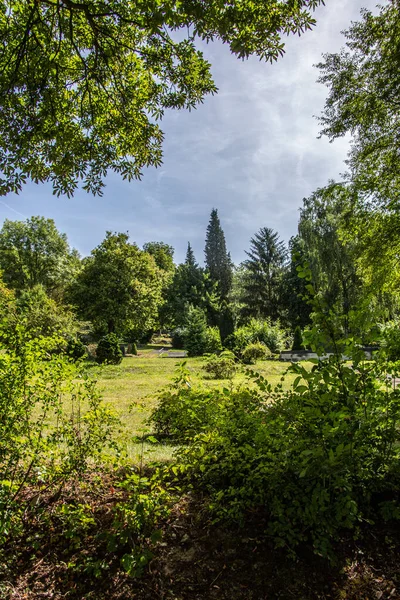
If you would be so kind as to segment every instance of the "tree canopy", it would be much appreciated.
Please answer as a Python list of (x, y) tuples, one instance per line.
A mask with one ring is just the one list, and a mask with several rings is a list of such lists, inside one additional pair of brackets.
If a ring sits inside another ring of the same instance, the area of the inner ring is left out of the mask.
[(358, 195), (365, 200), (371, 197), (385, 207), (395, 205), (399, 210), (400, 170), (399, 138), (400, 120), (400, 27), (399, 4), (396, 0), (381, 7), (379, 14), (373, 15), (369, 10), (362, 10), (362, 20), (354, 23), (345, 33), (347, 48), (338, 53), (324, 55), (324, 61), (317, 65), (321, 72), (319, 81), (329, 87), (329, 93), (321, 120), (323, 127), (321, 135), (326, 135), (332, 140), (350, 133), (352, 137), (351, 148), (348, 161), (349, 170), (347, 180), (356, 184)]
[[(278, 0), (244, 0), (237, 2), (214, 0), (139, 0), (5, 0), (0, 7), (0, 41), (2, 49), (0, 60), (0, 193), (19, 192), (28, 179), (38, 182), (51, 181), (56, 194), (73, 194), (80, 182), (87, 191), (100, 194), (108, 168), (129, 179), (140, 177), (143, 167), (161, 163), (163, 134), (158, 123), (167, 108), (194, 108), (208, 94), (216, 92), (209, 65), (196, 45), (197, 40), (223, 40), (240, 59), (254, 54), (271, 62), (284, 53), (283, 34), (300, 34), (316, 24), (311, 12), (324, 0), (300, 0), (285, 2)], [(184, 40), (174, 32), (185, 31)]]
[(153, 257), (146, 252), (142, 251), (134, 244), (129, 243), (129, 236), (123, 233), (113, 234), (108, 231), (106, 237), (100, 245), (92, 251), (91, 256), (84, 260), (84, 265), (71, 291), (71, 298), (75, 303), (83, 317), (92, 321), (99, 332), (118, 333), (131, 332), (133, 336), (151, 329), (157, 319), (158, 307), (161, 302), (163, 279)]
[(0, 268), (3, 272), (4, 282), (13, 289), (19, 291), (31, 289), (37, 285), (43, 285), (46, 291), (53, 296), (59, 297), (68, 283), (72, 280), (80, 266), (79, 254), (69, 246), (66, 235), (59, 232), (53, 220), (38, 216), (34, 216), (24, 221), (13, 221), (6, 219), (0, 232)]

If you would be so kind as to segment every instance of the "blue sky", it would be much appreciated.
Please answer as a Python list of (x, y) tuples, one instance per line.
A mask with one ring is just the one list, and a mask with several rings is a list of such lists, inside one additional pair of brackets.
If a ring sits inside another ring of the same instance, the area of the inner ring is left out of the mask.
[(287, 38), (286, 55), (275, 64), (264, 63), (255, 58), (241, 62), (231, 55), (228, 48), (218, 43), (203, 46), (204, 54), (212, 64), (212, 70), (219, 94), (209, 97), (194, 112), (172, 111), (166, 114), (162, 125), (165, 135), (163, 166), (146, 170), (142, 180), (128, 183), (113, 175), (109, 175), (103, 198), (93, 197), (80, 190), (72, 199), (53, 196), (49, 185), (28, 184), (18, 196), (13, 194), (0, 198), (0, 219), (21, 219), (36, 215), (53, 218), (59, 230), (66, 233), (71, 245), (85, 255), (101, 242), (107, 230), (129, 232), (131, 239), (140, 246), (149, 241), (163, 241), (175, 247), (175, 262), (183, 261), (188, 240), (192, 244), (198, 261), (202, 264), (206, 229), (212, 207), (217, 208), (230, 252), (235, 263), (243, 260), (251, 237), (261, 227), (271, 227), (286, 241), (297, 232), (298, 211), (304, 197), (344, 171), (348, 140), (342, 139), (331, 144), (325, 139), (317, 139), (319, 126), (315, 116), (321, 113), (327, 90), (316, 82), (318, 71), (312, 66), (319, 61), (322, 53), (338, 51), (344, 43), (341, 31), (358, 18), (361, 6), (374, 10), (377, 1), (365, 0), (326, 0), (326, 6), (317, 10), (317, 27), (300, 38)]

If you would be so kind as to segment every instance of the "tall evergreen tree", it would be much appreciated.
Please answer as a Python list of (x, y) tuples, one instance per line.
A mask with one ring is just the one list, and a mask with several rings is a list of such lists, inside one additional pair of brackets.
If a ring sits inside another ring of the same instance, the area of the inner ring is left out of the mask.
[(190, 308), (199, 308), (206, 312), (208, 318), (211, 324), (215, 322), (214, 313), (216, 310), (215, 286), (206, 272), (198, 264), (191, 246), (189, 242), (185, 262), (179, 265), (176, 269), (170, 286), (168, 290), (166, 303), (164, 308), (165, 322), (169, 322), (173, 326), (181, 326), (185, 325), (189, 312)]
[(195, 256), (192, 248), (190, 242), (188, 242), (188, 244), (186, 256), (185, 261), (185, 265), (189, 267), (198, 268), (198, 265), (195, 259)]
[(221, 300), (225, 300), (230, 292), (232, 285), (232, 263), (230, 255), (227, 251), (224, 233), (221, 227), (217, 209), (213, 209), (210, 216), (209, 224), (207, 228), (205, 248), (205, 261), (206, 269), (210, 275), (211, 280), (217, 284), (219, 293)]
[(245, 272), (243, 287), (244, 316), (279, 318), (282, 312), (281, 301), (281, 292), (282, 278), (287, 252), (283, 241), (279, 240), (278, 234), (271, 229), (264, 227), (259, 230), (250, 241), (250, 251), (246, 252), (248, 259), (244, 262)]

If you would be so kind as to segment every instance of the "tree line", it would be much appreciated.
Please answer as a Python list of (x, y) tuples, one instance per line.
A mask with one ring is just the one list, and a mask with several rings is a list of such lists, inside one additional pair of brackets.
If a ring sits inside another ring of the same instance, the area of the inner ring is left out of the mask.
[(95, 339), (112, 332), (128, 342), (148, 341), (154, 332), (160, 330), (170, 332), (188, 327), (192, 320), (218, 330), (222, 343), (253, 319), (279, 327), (292, 335), (297, 327), (303, 330), (311, 324), (314, 302), (335, 318), (342, 335), (363, 333), (368, 338), (368, 328), (360, 321), (358, 308), (362, 305), (366, 321), (384, 321), (397, 315), (398, 297), (395, 291), (383, 283), (378, 287), (372, 284), (362, 267), (366, 252), (364, 240), (346, 236), (346, 225), (352, 213), (347, 191), (332, 185), (303, 200), (297, 235), (291, 238), (287, 246), (272, 228), (261, 227), (250, 240), (245, 260), (240, 265), (233, 265), (217, 209), (212, 210), (205, 236), (204, 267), (199, 265), (189, 241), (184, 262), (175, 265), (173, 247), (161, 241), (145, 243), (142, 249), (130, 241), (128, 233), (106, 233), (105, 239), (82, 260), (77, 251), (70, 247), (66, 235), (59, 232), (53, 220), (42, 217), (33, 217), (24, 221), (5, 221), (0, 232), (0, 269), (2, 273), (3, 299), (7, 289), (13, 296), (17, 312), (30, 321), (32, 333), (46, 334), (53, 329), (75, 337), (80, 327), (78, 320), (90, 322)]

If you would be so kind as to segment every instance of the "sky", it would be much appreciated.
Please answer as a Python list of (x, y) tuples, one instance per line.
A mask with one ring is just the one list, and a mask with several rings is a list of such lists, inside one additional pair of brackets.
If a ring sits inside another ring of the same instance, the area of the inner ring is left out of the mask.
[(0, 224), (6, 219), (19, 220), (38, 215), (54, 219), (58, 230), (67, 234), (70, 244), (85, 256), (104, 239), (106, 231), (129, 232), (131, 241), (141, 246), (148, 241), (162, 241), (175, 247), (175, 263), (184, 261), (188, 241), (192, 244), (198, 263), (203, 264), (205, 234), (211, 210), (217, 208), (229, 251), (236, 265), (245, 259), (251, 237), (262, 227), (273, 228), (286, 243), (296, 232), (302, 199), (332, 179), (337, 179), (343, 171), (349, 141), (346, 137), (329, 144), (328, 139), (318, 139), (319, 125), (316, 116), (321, 114), (328, 89), (316, 82), (318, 71), (314, 66), (325, 52), (337, 52), (344, 44), (343, 30), (359, 17), (361, 6), (375, 11), (376, 0), (325, 0), (326, 6), (316, 10), (317, 26), (303, 36), (286, 38), (286, 55), (274, 64), (260, 62), (255, 56), (243, 62), (231, 55), (228, 47), (218, 43), (201, 45), (206, 58), (211, 62), (214, 79), (219, 90), (217, 95), (208, 97), (195, 111), (169, 111), (161, 124), (165, 135), (163, 164), (158, 168), (147, 168), (141, 181), (125, 182), (117, 175), (109, 174), (103, 197), (94, 197), (81, 190), (71, 199), (53, 196), (50, 185), (28, 183), (19, 195), (11, 194), (0, 198)]

